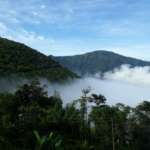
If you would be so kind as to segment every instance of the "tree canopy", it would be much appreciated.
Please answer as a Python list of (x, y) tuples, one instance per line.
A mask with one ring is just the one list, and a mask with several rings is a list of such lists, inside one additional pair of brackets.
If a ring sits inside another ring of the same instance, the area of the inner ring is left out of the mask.
[(150, 102), (146, 101), (143, 102), (134, 108), (119, 103), (113, 106), (107, 105), (107, 100), (104, 96), (91, 93), (90, 89), (83, 89), (83, 95), (77, 100), (64, 106), (60, 96), (57, 93), (52, 96), (48, 96), (48, 94), (44, 87), (40, 85), (39, 81), (35, 81), (21, 86), (14, 94), (6, 93), (0, 93), (0, 149), (7, 150), (78, 150), (135, 150), (150, 149)]

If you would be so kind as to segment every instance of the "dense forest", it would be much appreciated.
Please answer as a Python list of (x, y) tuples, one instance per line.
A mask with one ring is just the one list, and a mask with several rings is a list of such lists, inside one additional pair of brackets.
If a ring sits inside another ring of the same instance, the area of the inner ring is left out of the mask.
[(37, 80), (18, 88), (15, 93), (0, 93), (0, 149), (5, 150), (76, 150), (146, 150), (150, 149), (150, 102), (145, 101), (133, 108), (120, 103), (113, 106), (107, 105), (107, 99), (102, 95), (91, 93), (91, 88), (83, 89), (81, 97), (71, 103), (64, 106), (58, 92), (55, 92), (53, 96), (48, 96), (45, 86), (41, 86)]
[(129, 57), (126, 57), (122, 55), (112, 52), (101, 50), (99, 51), (95, 51), (87, 53), (81, 55), (67, 56), (54, 57), (50, 56), (50, 58), (53, 58), (61, 64), (74, 72), (78, 73), (79, 75), (94, 74), (100, 72), (102, 73), (114, 70), (114, 69), (120, 67), (121, 65), (128, 64), (132, 66), (130, 67), (141, 66), (150, 66), (150, 62), (137, 59)]
[(51, 81), (65, 80), (69, 78), (73, 78), (77, 77), (74, 73), (63, 67), (57, 62), (52, 59), (49, 58), (45, 55), (23, 44), (16, 42), (3, 38), (0, 37), (0, 77), (13, 76), (17, 76), (25, 78), (33, 78), (37, 77), (41, 78), (45, 78)]

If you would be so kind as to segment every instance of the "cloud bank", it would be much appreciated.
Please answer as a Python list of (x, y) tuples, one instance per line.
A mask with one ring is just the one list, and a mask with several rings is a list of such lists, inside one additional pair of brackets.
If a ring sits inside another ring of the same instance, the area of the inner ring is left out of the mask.
[(102, 80), (94, 78), (83, 78), (85, 79), (80, 79), (68, 84), (64, 85), (57, 85), (59, 84), (49, 85), (48, 87), (49, 95), (53, 95), (54, 91), (58, 91), (60, 94), (65, 104), (74, 101), (72, 100), (77, 100), (82, 94), (82, 89), (84, 89), (88, 87), (91, 87), (91, 93), (103, 94), (107, 99), (107, 103), (111, 105), (112, 104), (113, 105), (120, 102), (121, 103), (123, 103), (127, 105), (134, 106), (141, 102), (142, 101), (146, 100), (150, 100), (150, 94), (149, 89), (150, 87), (146, 86), (139, 86), (130, 83), (113, 80)]
[(115, 70), (105, 73), (104, 77), (105, 79), (114, 80), (125, 82), (129, 82), (129, 83), (143, 86), (144, 85), (150, 86), (150, 68), (149, 66), (143, 67), (135, 67), (133, 68), (129, 65), (123, 65), (119, 68), (116, 68)]
[[(45, 78), (40, 80), (42, 85), (45, 84), (47, 85), (47, 90), (49, 95), (53, 95), (55, 91), (59, 92), (61, 96), (64, 103), (64, 104), (72, 102), (73, 100), (77, 100), (82, 94), (82, 90), (91, 87), (91, 93), (103, 94), (107, 99), (107, 103), (113, 105), (120, 102), (125, 104), (127, 105), (134, 106), (141, 102), (142, 101), (146, 100), (150, 100), (150, 91), (149, 93), (150, 85), (150, 67), (139, 67), (131, 68), (131, 67), (127, 65), (123, 65), (123, 66), (105, 74), (105, 76), (103, 80), (99, 78), (93, 77), (87, 77), (75, 80), (69, 82), (64, 84), (52, 83), (48, 82)], [(17, 88), (19, 86), (30, 81), (23, 79), (18, 80), (5, 79), (1, 79), (0, 82), (0, 91), (9, 91), (14, 92)]]
[(117, 68), (114, 70), (110, 72), (105, 73), (104, 79), (103, 80), (99, 78), (91, 77), (86, 77), (82, 79), (79, 79), (64, 85), (55, 84), (48, 86), (48, 90), (50, 95), (56, 90), (56, 91), (60, 92), (61, 96), (65, 103), (70, 102), (73, 100), (78, 99), (82, 94), (82, 89), (84, 89), (88, 87), (91, 87), (92, 91), (90, 92), (93, 93), (102, 94), (106, 96), (108, 100), (108, 104), (115, 104), (119, 102), (124, 103), (127, 105), (135, 106), (136, 105), (142, 101), (146, 100), (150, 100), (150, 94), (149, 90), (150, 86), (150, 67), (136, 67), (132, 68), (128, 65), (124, 65), (119, 68)]

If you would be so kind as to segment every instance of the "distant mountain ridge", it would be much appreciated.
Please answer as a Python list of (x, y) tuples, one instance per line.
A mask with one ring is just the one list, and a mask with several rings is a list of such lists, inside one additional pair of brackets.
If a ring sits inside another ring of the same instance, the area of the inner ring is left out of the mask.
[(3, 38), (0, 37), (0, 77), (4, 77), (12, 75), (16, 75), (20, 77), (34, 78), (35, 77), (46, 78), (51, 81), (64, 80), (68, 78), (72, 78), (76, 77), (76, 75), (68, 69), (64, 67), (62, 67), (59, 63), (54, 60), (49, 58), (45, 55), (23, 44), (16, 42)]
[[(101, 50), (97, 50), (99, 51), (95, 51), (79, 55), (69, 56), (67, 56), (53, 57), (54, 60), (58, 61), (58, 62), (72, 71), (79, 74), (80, 75), (90, 74), (94, 74), (99, 72), (103, 73), (108, 71), (112, 71), (114, 69), (119, 67), (124, 64), (128, 64), (132, 66), (130, 67), (141, 66), (150, 66), (150, 62), (134, 58), (124, 56), (113, 52)], [(50, 57), (52, 57), (51, 55)]]

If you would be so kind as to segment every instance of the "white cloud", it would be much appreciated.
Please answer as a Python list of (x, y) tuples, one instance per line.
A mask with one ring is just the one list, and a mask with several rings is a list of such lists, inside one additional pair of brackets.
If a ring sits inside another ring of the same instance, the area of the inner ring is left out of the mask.
[(47, 38), (42, 35), (38, 35), (37, 33), (33, 32), (26, 31), (26, 30), (22, 28), (18, 28), (16, 32), (15, 30), (9, 28), (4, 24), (0, 22), (0, 36), (4, 37), (5, 38), (26, 44), (29, 46), (42, 52), (43, 53), (48, 54), (52, 53), (48, 50), (50, 50), (55, 41), (51, 38)]
[(132, 68), (128, 65), (122, 65), (121, 67), (114, 70), (110, 72), (108, 72), (105, 74), (105, 78), (108, 79), (112, 80), (116, 80), (124, 82), (127, 82), (138, 85), (149, 85), (150, 87), (150, 68), (149, 66), (143, 67), (136, 67)]
[[(95, 8), (101, 8), (104, 12), (104, 8), (108, 6), (112, 8), (115, 4), (116, 6), (121, 2), (114, 1), (116, 2), (112, 2), (112, 0), (85, 0), (69, 0), (71, 1), (66, 0), (60, 1), (56, 3), (55, 1), (43, 1), (45, 2), (44, 4), (42, 0), (31, 0), (25, 1), (21, 0), (16, 2), (12, 2), (11, 0), (8, 0), (4, 1), (0, 1), (0, 14), (4, 14), (2, 15), (4, 16), (0, 15), (0, 19), (6, 20), (7, 17), (7, 21), (11, 22), (14, 20), (21, 22), (25, 22), (33, 24), (37, 22), (43, 23), (45, 22), (58, 24), (59, 23), (68, 23), (68, 21), (72, 21), (77, 20), (83, 17), (88, 18), (89, 15), (94, 15), (94, 12), (91, 11)], [(82, 15), (85, 14), (84, 16)]]
[(47, 50), (50, 50), (54, 42), (54, 40), (49, 38), (47, 38), (41, 35), (39, 35), (33, 32), (29, 32), (25, 30), (21, 30), (17, 33), (13, 33), (11, 37), (12, 40), (15, 40), (26, 44), (31, 47), (40, 51), (43, 53), (47, 54), (51, 53)]
[(46, 7), (45, 3), (44, 5), (43, 3), (40, 7), (41, 9), (45, 9)]
[[(141, 5), (140, 7), (140, 2), (136, 2), (136, 7), (134, 2), (130, 3), (124, 0), (123, 1), (111, 0), (64, 0), (60, 1), (44, 0), (27, 0), (29, 1), (21, 0), (17, 1), (7, 0), (0, 0), (0, 30), (1, 28), (0, 35), (2, 36), (11, 38), (29, 45), (30, 46), (41, 50), (45, 53), (51, 54), (50, 49), (52, 49), (55, 54), (59, 55), (72, 54), (79, 53), (82, 49), (82, 51), (86, 52), (86, 49), (92, 50), (97, 49), (107, 49), (113, 50), (118, 52), (122, 52), (126, 55), (131, 54), (136, 57), (147, 56), (145, 53), (141, 52), (143, 49), (148, 51), (150, 47), (149, 43), (142, 44), (142, 39), (147, 36), (147, 40), (150, 33), (149, 27), (150, 23), (146, 21), (141, 21), (143, 14), (142, 12), (143, 10)], [(148, 18), (149, 14), (149, 10), (146, 6), (146, 13), (144, 13), (145, 17), (144, 18)], [(53, 40), (53, 35), (56, 37)], [(128, 40), (132, 41), (129, 44)], [(52, 36), (51, 34), (51, 29), (53, 34)], [(23, 31), (25, 28), (26, 32)], [(48, 33), (45, 35), (46, 31)]]

